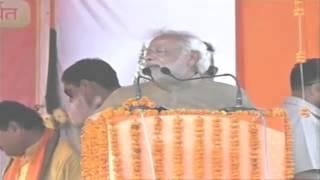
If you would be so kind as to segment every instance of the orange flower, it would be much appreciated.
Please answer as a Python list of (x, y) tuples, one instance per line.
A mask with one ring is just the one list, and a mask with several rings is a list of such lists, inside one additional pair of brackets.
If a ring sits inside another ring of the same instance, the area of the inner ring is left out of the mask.
[(305, 118), (309, 117), (311, 112), (310, 111), (307, 107), (302, 107), (304, 108), (301, 108), (299, 112), (300, 116)]

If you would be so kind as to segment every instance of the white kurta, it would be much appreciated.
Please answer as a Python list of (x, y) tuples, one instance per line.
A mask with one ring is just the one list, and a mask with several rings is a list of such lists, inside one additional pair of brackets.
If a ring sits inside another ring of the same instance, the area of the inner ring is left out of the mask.
[[(291, 96), (286, 99), (283, 104), (283, 107), (288, 110), (290, 120), (292, 128), (293, 138), (294, 142), (293, 143), (293, 149), (295, 165), (295, 172), (297, 173), (313, 169), (320, 169), (320, 109), (313, 105), (307, 102), (300, 98)], [(311, 112), (308, 117), (302, 117), (299, 113), (302, 107), (307, 107)]]
[(7, 156), (4, 152), (0, 150), (0, 172), (1, 170), (0, 180), (4, 179), (2, 177), (4, 170), (6, 167), (9, 161), (9, 156)]

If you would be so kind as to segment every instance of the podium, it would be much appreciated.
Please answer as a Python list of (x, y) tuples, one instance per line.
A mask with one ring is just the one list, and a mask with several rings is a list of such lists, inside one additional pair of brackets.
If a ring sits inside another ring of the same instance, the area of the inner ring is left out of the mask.
[[(292, 143), (291, 132), (286, 112), (280, 109), (266, 110), (262, 112), (254, 111), (231, 112), (183, 109), (159, 111), (151, 109), (141, 110), (142, 109), (130, 110), (128, 104), (116, 109), (107, 109), (96, 115), (96, 119), (88, 119), (83, 129), (81, 139), (82, 157), (81, 162), (83, 179), (87, 180), (124, 179), (291, 179), (293, 175)], [(139, 107), (147, 105), (153, 106), (148, 100), (142, 100), (142, 103), (132, 101), (131, 105)]]

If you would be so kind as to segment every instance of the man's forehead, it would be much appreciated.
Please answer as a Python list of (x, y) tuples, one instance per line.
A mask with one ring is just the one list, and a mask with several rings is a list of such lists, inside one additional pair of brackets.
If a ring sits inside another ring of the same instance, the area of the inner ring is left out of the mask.
[(150, 42), (150, 46), (175, 46), (179, 45), (182, 41), (182, 40), (174, 36), (164, 35), (163, 36), (159, 36), (155, 38)]

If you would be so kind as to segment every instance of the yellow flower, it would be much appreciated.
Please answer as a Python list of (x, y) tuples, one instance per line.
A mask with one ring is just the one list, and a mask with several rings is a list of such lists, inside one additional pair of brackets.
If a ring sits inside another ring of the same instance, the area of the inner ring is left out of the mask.
[(62, 124), (66, 123), (68, 119), (68, 115), (67, 114), (63, 109), (59, 108), (58, 108), (54, 110), (53, 111), (53, 116), (56, 121), (61, 124)]
[(42, 116), (43, 122), (45, 127), (53, 129), (57, 128), (56, 127), (56, 123), (53, 118), (50, 114), (43, 114)]

